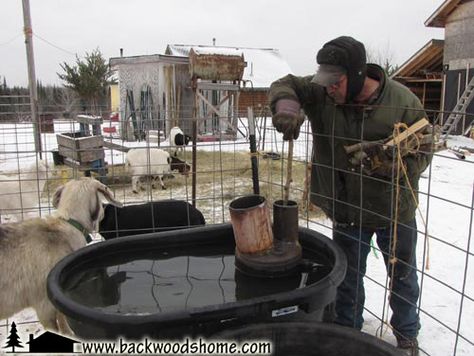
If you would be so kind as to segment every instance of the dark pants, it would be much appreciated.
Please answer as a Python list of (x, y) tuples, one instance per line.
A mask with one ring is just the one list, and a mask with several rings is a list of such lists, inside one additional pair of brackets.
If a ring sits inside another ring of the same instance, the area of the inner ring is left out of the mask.
[[(370, 241), (375, 232), (377, 239), (377, 244), (382, 253), (390, 278), (392, 274), (392, 267), (388, 264), (390, 246), (393, 246), (391, 239), (392, 231), (390, 227), (373, 229), (361, 228), (354, 226), (342, 226), (337, 224), (333, 233), (333, 240), (345, 251), (348, 262), (347, 276), (337, 290), (336, 304), (335, 308), (336, 314), (335, 322), (339, 324), (352, 327), (361, 330), (364, 320), (362, 315), (365, 301), (365, 295), (363, 279), (365, 275), (367, 258), (370, 251)], [(398, 224), (397, 241), (397, 258), (403, 260), (396, 264), (392, 281), (390, 300), (390, 306), (393, 312), (390, 322), (395, 332), (407, 338), (416, 338), (420, 325), (417, 310), (417, 303), (419, 295), (419, 288), (416, 270), (416, 240), (417, 232), (415, 219), (404, 225)]]

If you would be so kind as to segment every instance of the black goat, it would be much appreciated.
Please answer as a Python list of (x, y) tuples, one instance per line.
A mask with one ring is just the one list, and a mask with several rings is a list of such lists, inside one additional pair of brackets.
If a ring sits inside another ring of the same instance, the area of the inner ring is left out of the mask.
[(106, 205), (104, 211), (104, 217), (99, 226), (99, 232), (106, 240), (109, 239), (122, 236), (133, 235), (172, 230), (200, 225), (205, 225), (205, 220), (203, 214), (197, 209), (187, 202), (179, 200), (163, 200), (142, 204), (126, 206), (122, 208), (117, 208), (111, 205)]

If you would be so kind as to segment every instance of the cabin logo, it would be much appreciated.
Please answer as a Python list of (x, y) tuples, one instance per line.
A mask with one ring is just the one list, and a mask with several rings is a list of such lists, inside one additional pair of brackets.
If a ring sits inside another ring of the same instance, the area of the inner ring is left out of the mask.
[(74, 344), (80, 342), (73, 339), (47, 331), (35, 338), (34, 339), (33, 334), (29, 334), (29, 341), (24, 345), (19, 336), (15, 322), (12, 322), (10, 332), (6, 342), (0, 349), (7, 349), (6, 353), (74, 353)]

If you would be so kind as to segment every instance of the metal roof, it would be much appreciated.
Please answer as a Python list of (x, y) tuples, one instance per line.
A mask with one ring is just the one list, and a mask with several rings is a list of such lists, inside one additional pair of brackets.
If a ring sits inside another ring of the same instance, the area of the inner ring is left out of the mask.
[(281, 56), (277, 49), (265, 48), (232, 47), (218, 46), (186, 45), (182, 44), (171, 44), (167, 46), (165, 53), (171, 55), (188, 57), (191, 48), (195, 51), (201, 53), (228, 55), (242, 54), (247, 65), (244, 71), (243, 80), (249, 82), (248, 86), (252, 86), (255, 88), (268, 88), (272, 82), (288, 74), (293, 73), (287, 62)]
[(186, 64), (189, 62), (188, 58), (184, 58), (181, 56), (177, 56), (157, 54), (153, 54), (149, 55), (139, 55), (133, 56), (113, 57), (109, 59), (109, 63), (113, 70), (117, 65), (124, 64), (134, 64), (155, 63), (159, 62), (163, 63), (178, 64)]

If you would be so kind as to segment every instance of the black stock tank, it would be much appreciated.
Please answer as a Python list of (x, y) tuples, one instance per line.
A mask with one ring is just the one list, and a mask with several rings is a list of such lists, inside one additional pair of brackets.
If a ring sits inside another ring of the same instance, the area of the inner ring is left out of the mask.
[(350, 328), (332, 324), (313, 322), (277, 322), (246, 325), (215, 334), (211, 339), (244, 342), (254, 340), (258, 340), (262, 353), (267, 344), (260, 344), (265, 341), (271, 344), (272, 356), (401, 356), (400, 350), (388, 343), (369, 334)]
[(334, 300), (337, 286), (343, 281), (347, 264), (344, 253), (326, 236), (305, 228), (299, 228), (299, 237), (303, 250), (303, 258), (293, 274), (271, 278), (252, 277), (241, 273), (234, 265), (235, 244), (232, 227), (229, 223), (181, 230), (124, 237), (93, 244), (76, 251), (59, 262), (49, 274), (47, 286), (49, 298), (56, 308), (66, 316), (73, 331), (83, 339), (114, 339), (119, 336), (135, 339), (144, 337), (178, 339), (185, 337), (208, 336), (225, 329), (254, 322), (268, 322), (307, 319), (321, 320), (324, 307)]

